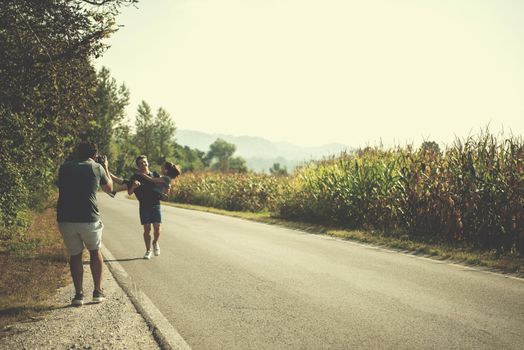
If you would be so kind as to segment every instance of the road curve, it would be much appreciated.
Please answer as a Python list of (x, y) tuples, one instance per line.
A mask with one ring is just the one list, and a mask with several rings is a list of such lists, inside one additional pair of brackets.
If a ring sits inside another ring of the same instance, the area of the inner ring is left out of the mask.
[(160, 256), (148, 261), (142, 259), (144, 247), (138, 216), (138, 202), (125, 199), (121, 192), (116, 198), (98, 195), (104, 224), (104, 244), (135, 282), (193, 349), (509, 349), (524, 349), (524, 281), (520, 279), (331, 238), (224, 216), (164, 206)]

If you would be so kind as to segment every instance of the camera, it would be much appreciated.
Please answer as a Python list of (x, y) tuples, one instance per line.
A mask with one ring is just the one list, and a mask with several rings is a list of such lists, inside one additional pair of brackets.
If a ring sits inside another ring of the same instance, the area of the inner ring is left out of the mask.
[(100, 164), (103, 165), (104, 165), (106, 158), (106, 156), (104, 155), (98, 155), (95, 157), (95, 161)]

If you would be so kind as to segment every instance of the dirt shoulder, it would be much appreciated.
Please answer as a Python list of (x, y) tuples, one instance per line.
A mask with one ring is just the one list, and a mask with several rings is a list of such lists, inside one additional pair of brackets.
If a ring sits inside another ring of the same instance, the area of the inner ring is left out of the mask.
[(111, 274), (106, 264), (104, 265), (102, 286), (108, 299), (100, 304), (89, 303), (93, 287), (92, 276), (89, 267), (89, 255), (84, 253), (84, 290), (87, 300), (83, 307), (74, 307), (70, 306), (74, 291), (67, 261), (67, 255), (57, 227), (54, 201), (51, 200), (48, 208), (41, 212), (27, 213), (27, 221), (31, 224), (25, 229), (20, 228), (16, 231), (4, 232), (0, 241), (0, 330), (0, 349), (158, 349), (159, 345), (155, 340), (149, 326)]
[(81, 307), (71, 307), (70, 302), (75, 290), (71, 284), (59, 289), (52, 301), (56, 307), (47, 312), (20, 322), (4, 327), (0, 332), (0, 349), (6, 349), (160, 349), (143, 317), (139, 314), (127, 296), (117, 283), (105, 264), (103, 274), (103, 287), (107, 297), (105, 302), (98, 304), (90, 303), (90, 295), (87, 291), (93, 291), (92, 279), (88, 264), (84, 264), (84, 289), (86, 293), (86, 303)]

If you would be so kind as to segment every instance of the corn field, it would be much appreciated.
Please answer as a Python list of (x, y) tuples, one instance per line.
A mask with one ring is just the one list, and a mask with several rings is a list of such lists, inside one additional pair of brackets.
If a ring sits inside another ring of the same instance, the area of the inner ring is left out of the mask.
[(495, 250), (502, 253), (524, 253), (524, 145), (521, 137), (497, 137), (486, 131), (463, 140), (459, 139), (445, 149), (400, 147), (392, 149), (368, 148), (307, 164), (288, 177), (278, 177), (256, 174), (184, 174), (174, 188), (172, 199), (178, 202), (197, 204), (232, 210), (259, 211), (268, 210), (276, 216), (298, 220), (339, 225), (348, 228), (375, 230), (387, 235), (419, 237), (435, 242), (448, 242)]
[(206, 172), (204, 173), (187, 173), (178, 178), (172, 191), (170, 197), (171, 201), (182, 203), (192, 204), (236, 211), (245, 211), (258, 212), (270, 209), (275, 201), (279, 194), (280, 185), (277, 177), (261, 174), (245, 174), (233, 173), (227, 174), (215, 172)]

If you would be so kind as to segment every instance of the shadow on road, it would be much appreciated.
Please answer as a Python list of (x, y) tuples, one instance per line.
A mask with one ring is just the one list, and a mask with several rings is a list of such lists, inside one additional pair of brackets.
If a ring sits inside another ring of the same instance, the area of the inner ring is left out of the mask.
[(105, 263), (116, 262), (121, 262), (137, 260), (144, 260), (144, 258), (142, 257), (135, 257), (133, 258), (127, 258), (117, 259), (109, 260), (105, 259), (104, 261)]

